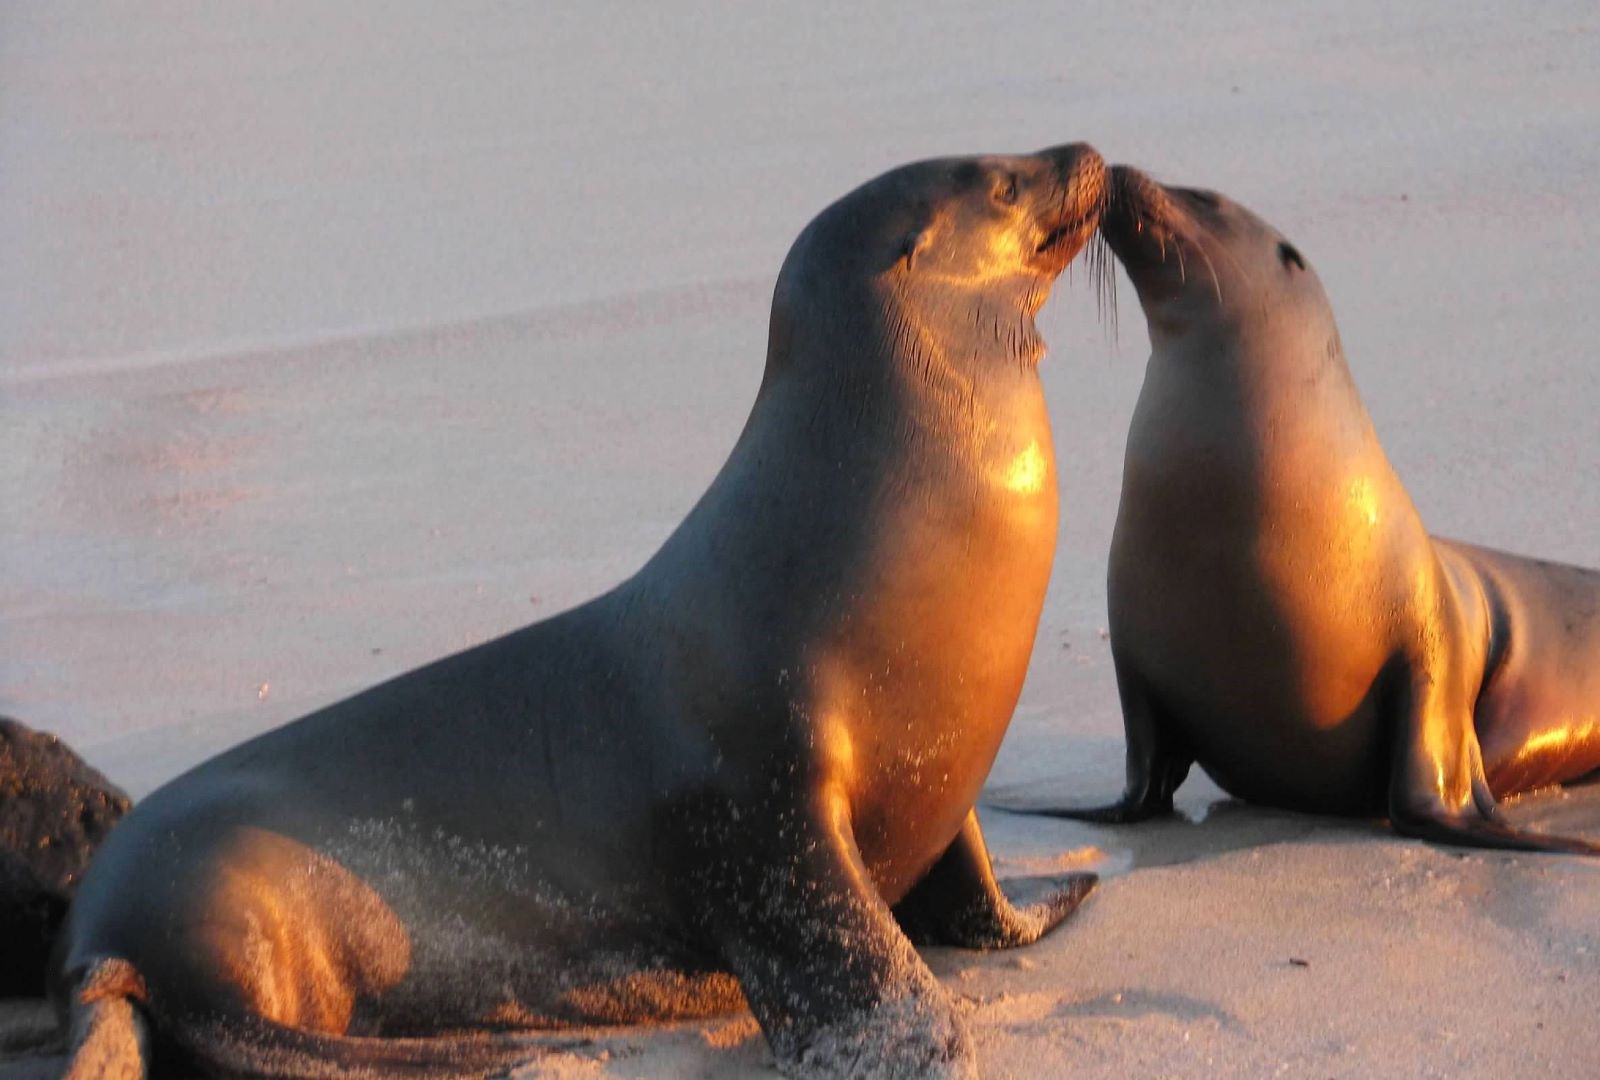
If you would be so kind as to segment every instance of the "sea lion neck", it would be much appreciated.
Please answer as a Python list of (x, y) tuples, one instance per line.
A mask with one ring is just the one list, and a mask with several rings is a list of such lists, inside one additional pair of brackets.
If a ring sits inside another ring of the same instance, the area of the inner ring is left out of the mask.
[(1035, 324), (1035, 314), (1049, 296), (1052, 280), (1036, 274), (1013, 273), (976, 283), (921, 280), (911, 276), (895, 279), (884, 300), (884, 318), (892, 328), (911, 327), (921, 328), (923, 341), (932, 336), (953, 359), (974, 368), (974, 375), (1008, 365), (1036, 366), (1044, 356), (1044, 344)]
[(1037, 276), (1018, 274), (978, 287), (889, 273), (861, 283), (814, 277), (804, 288), (789, 288), (781, 280), (774, 301), (761, 397), (782, 384), (822, 398), (843, 397), (851, 405), (840, 418), (856, 425), (887, 409), (901, 428), (920, 419), (944, 425), (953, 413), (968, 414), (991, 398), (1009, 399), (1021, 387), (1037, 387), (1036, 368), (1046, 350), (1032, 315), (1048, 292), (1049, 282)]

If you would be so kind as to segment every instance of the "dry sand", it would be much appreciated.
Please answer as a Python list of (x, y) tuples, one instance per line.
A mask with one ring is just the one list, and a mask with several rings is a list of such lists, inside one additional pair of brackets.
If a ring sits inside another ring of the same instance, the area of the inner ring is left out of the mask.
[[(812, 213), (863, 178), (928, 154), (1024, 150), (1079, 137), (1167, 178), (1224, 189), (1284, 229), (1317, 267), (1335, 303), (1351, 362), (1387, 449), (1436, 532), (1600, 566), (1600, 304), (1600, 16), (1592, 4), (1245, 2), (1209, 5), (912, 4), (637, 10), (621, 3), (536, 15), (536, 5), (4, 4), (0, 17), (0, 710), (60, 733), (136, 796), (218, 749), (403, 669), (577, 603), (634, 570), (684, 514), (731, 447), (760, 376), (769, 290), (788, 243)], [(1567, 858), (1454, 852), (1391, 838), (1379, 828), (1237, 807), (1199, 777), (1182, 790), (1186, 821), (1106, 830), (987, 812), (1002, 874), (1095, 864), (1110, 878), (1070, 925), (1017, 954), (933, 953), (935, 967), (967, 1004), (989, 1073), (1001, 1076), (1591, 1076), (1600, 1074), (1600, 867)], [(1041, 316), (1066, 518), (1030, 680), (988, 794), (1003, 803), (1111, 796), (1121, 779), (1121, 731), (1106, 641), (1103, 576), (1125, 432), (1147, 347), (1127, 283), (1116, 333), (1099, 319), (1081, 271)], [(558, 1075), (629, 1077), (759, 1074), (769, 1059), (748, 1019), (604, 1037), (593, 1055), (550, 1064)], [(1525, 801), (1518, 815), (1600, 835), (1600, 792)], [(51, 1075), (41, 1060), (0, 1073)]]

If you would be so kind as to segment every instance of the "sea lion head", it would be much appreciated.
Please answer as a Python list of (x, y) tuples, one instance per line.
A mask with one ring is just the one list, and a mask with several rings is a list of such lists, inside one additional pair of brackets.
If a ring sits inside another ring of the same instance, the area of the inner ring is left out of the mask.
[(1332, 330), (1332, 312), (1320, 282), (1302, 253), (1274, 227), (1226, 196), (1200, 189), (1162, 185), (1133, 167), (1118, 165), (1109, 171), (1109, 193), (1101, 231), (1134, 285), (1147, 319), (1153, 346), (1168, 347), (1197, 335), (1212, 345), (1221, 337), (1269, 338), (1274, 327), (1319, 333)]
[(847, 377), (870, 378), (907, 365), (926, 367), (932, 353), (949, 366), (962, 368), (1009, 359), (1035, 364), (1044, 352), (1033, 320), (1056, 278), (1096, 232), (1106, 191), (1106, 168), (1100, 155), (1086, 144), (1070, 144), (1027, 155), (933, 159), (899, 167), (867, 183), (832, 204), (805, 228), (786, 258), (775, 292), (768, 360), (769, 371), (810, 367)]

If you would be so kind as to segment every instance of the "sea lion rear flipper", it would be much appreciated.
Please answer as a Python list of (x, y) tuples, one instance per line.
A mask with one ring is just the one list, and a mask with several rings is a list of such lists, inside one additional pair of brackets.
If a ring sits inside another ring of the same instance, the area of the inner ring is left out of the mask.
[(147, 1021), (142, 1011), (144, 983), (131, 964), (119, 959), (106, 959), (95, 964), (78, 981), (67, 1009), (71, 1057), (63, 1080), (141, 1080), (149, 1074)]
[(143, 1080), (152, 1074), (152, 1056), (164, 1077), (172, 1072), (171, 1054), (188, 1066), (181, 1075), (250, 1076), (260, 1080), (316, 1077), (332, 1080), (336, 1078), (407, 1077), (416, 1080), (462, 1080), (494, 1074), (536, 1062), (542, 1055), (587, 1050), (589, 1038), (551, 1033), (460, 1032), (408, 1038), (354, 1037), (283, 1026), (257, 1017), (230, 1017), (222, 1013), (166, 1028), (170, 1038), (164, 1051), (151, 1055), (151, 1019), (144, 979), (130, 961), (113, 957), (94, 961), (79, 972), (67, 976), (66, 1005), (70, 1058), (63, 1080)]
[(1008, 948), (1032, 943), (1063, 921), (1093, 889), (1099, 878), (1092, 872), (1023, 879), (1012, 885), (1044, 897), (1019, 907), (1011, 901), (996, 880), (975, 810), (970, 812), (955, 840), (925, 876), (893, 910), (903, 931), (917, 944), (938, 944), (980, 949)]
[(1457, 814), (1426, 814), (1412, 809), (1401, 813), (1391, 809), (1389, 819), (1397, 834), (1437, 843), (1447, 843), (1465, 848), (1493, 848), (1504, 851), (1548, 851), (1553, 854), (1593, 854), (1600, 857), (1600, 845), (1578, 837), (1561, 837), (1518, 829), (1497, 816), (1489, 819), (1473, 810)]
[(953, 1003), (897, 925), (873, 884), (851, 834), (842, 798), (838, 806), (786, 820), (745, 815), (718, 842), (706, 887), (694, 890), (704, 923), (740, 984), (784, 1074), (791, 1077), (884, 1076), (976, 1078), (975, 1047)]
[(1470, 710), (1459, 707), (1451, 709), (1444, 692), (1419, 664), (1397, 724), (1388, 799), (1390, 821), (1397, 834), (1443, 844), (1481, 848), (1589, 855), (1600, 855), (1600, 845), (1580, 838), (1555, 836), (1520, 830), (1504, 821), (1488, 786)]

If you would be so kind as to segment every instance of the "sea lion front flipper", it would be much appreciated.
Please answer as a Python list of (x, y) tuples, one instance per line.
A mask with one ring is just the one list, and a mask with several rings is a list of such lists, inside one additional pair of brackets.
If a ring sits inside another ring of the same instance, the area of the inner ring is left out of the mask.
[(936, 944), (978, 949), (1008, 948), (1032, 943), (1063, 921), (1095, 887), (1099, 877), (1091, 872), (1022, 879), (1013, 883), (1014, 888), (1043, 896), (1020, 907), (1011, 901), (996, 880), (976, 812), (971, 810), (955, 840), (924, 877), (893, 910), (903, 931), (917, 944)]
[(1520, 830), (1503, 820), (1487, 782), (1470, 709), (1451, 702), (1423, 665), (1416, 665), (1396, 726), (1388, 800), (1390, 822), (1397, 834), (1442, 844), (1481, 848), (1589, 855), (1600, 855), (1600, 845), (1580, 838), (1555, 836)]
[(731, 820), (708, 849), (710, 879), (692, 891), (703, 923), (741, 987), (772, 1048), (780, 1070), (790, 1077), (895, 1076), (975, 1080), (977, 1069), (974, 1044), (952, 1000), (916, 952), (873, 885), (851, 832), (842, 795), (794, 815), (743, 815)]
[(1169, 725), (1164, 723), (1158, 705), (1140, 678), (1125, 661), (1117, 657), (1113, 648), (1119, 696), (1123, 712), (1126, 743), (1126, 786), (1123, 794), (1114, 804), (1084, 808), (1064, 807), (1016, 808), (1016, 812), (1109, 824), (1130, 824), (1161, 816), (1169, 816), (1174, 812), (1173, 795), (1186, 778), (1195, 757), (1180, 743)]

